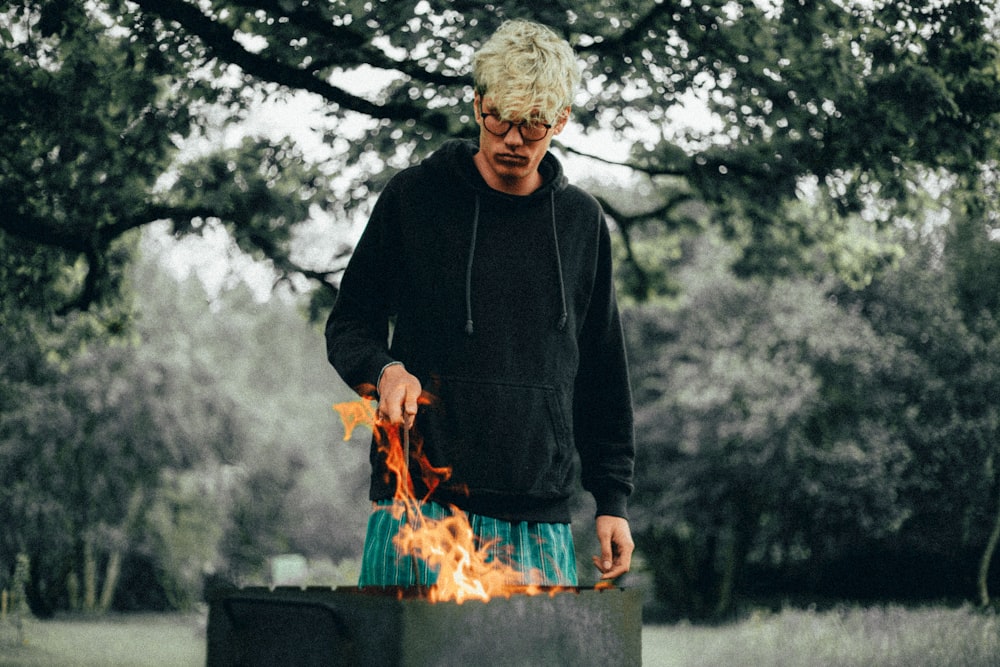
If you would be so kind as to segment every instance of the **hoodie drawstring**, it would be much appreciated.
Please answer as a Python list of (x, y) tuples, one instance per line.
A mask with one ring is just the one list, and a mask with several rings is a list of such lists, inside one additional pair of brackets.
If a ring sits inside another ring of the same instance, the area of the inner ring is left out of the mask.
[(554, 249), (559, 287), (561, 306), (561, 313), (557, 325), (557, 329), (562, 332), (565, 329), (568, 318), (564, 280), (562, 268), (556, 221), (555, 202), (555, 194), (554, 190), (550, 190), (550, 203), (552, 230)]
[(470, 244), (469, 249), (467, 263), (465, 288), (466, 306), (466, 314), (467, 318), (465, 328), (466, 334), (471, 336), (474, 331), (472, 312), (471, 291), (471, 282), (479, 219), (480, 205), (480, 199), (478, 193), (475, 198), (475, 203)]
[[(474, 211), (469, 249), (468, 254), (465, 281), (465, 296), (466, 314), (465, 333), (470, 336), (474, 333), (474, 326), (472, 312), (472, 274), (474, 262), (480, 211), (480, 199), (477, 193), (475, 200)], [(550, 204), (551, 226), (560, 299), (561, 311), (557, 324), (557, 329), (562, 332), (567, 325), (568, 315), (564, 280), (558, 238), (554, 191), (550, 191)]]

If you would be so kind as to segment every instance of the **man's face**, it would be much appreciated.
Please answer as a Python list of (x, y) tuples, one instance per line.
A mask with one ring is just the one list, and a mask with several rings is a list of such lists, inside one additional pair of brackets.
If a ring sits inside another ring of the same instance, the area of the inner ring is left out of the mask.
[(515, 123), (525, 119), (513, 119), (514, 123), (503, 137), (490, 132), (484, 127), (484, 114), (499, 114), (489, 96), (482, 97), (476, 92), (474, 106), (476, 120), (480, 127), (480, 149), (475, 158), (476, 164), (484, 179), (493, 188), (511, 194), (525, 195), (531, 193), (541, 185), (541, 177), (538, 171), (538, 166), (549, 147), (553, 136), (561, 132), (567, 121), (568, 113), (563, 112), (544, 137), (535, 141), (525, 141)]

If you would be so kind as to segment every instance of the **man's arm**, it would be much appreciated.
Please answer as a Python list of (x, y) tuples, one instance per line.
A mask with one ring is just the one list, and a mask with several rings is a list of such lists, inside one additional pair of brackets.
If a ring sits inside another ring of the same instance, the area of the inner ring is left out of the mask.
[(325, 331), (328, 359), (345, 382), (363, 396), (375, 395), (380, 372), (393, 360), (388, 351), (389, 320), (394, 308), (393, 304), (398, 283), (395, 269), (399, 264), (396, 245), (390, 241), (394, 233), (388, 227), (394, 215), (391, 188), (387, 189), (377, 201), (371, 217), (354, 251), (342, 278), (337, 299), (327, 321)]
[(604, 579), (613, 579), (626, 573), (630, 567), (634, 544), (627, 517), (627, 500), (633, 488), (634, 446), (632, 405), (624, 338), (614, 290), (609, 234), (602, 215), (600, 222), (597, 267), (589, 312), (580, 337), (581, 360), (575, 390), (574, 420), (577, 445), (581, 457), (583, 486), (594, 495), (597, 506), (595, 525), (601, 554), (592, 559)]
[(633, 489), (634, 458), (633, 411), (623, 330), (614, 291), (611, 259), (610, 238), (605, 222), (601, 216), (598, 239), (598, 253), (594, 282), (587, 314), (578, 338), (580, 359), (574, 387), (574, 435), (581, 462), (581, 480), (584, 488), (593, 495), (596, 502), (596, 514), (627, 518), (627, 500)]

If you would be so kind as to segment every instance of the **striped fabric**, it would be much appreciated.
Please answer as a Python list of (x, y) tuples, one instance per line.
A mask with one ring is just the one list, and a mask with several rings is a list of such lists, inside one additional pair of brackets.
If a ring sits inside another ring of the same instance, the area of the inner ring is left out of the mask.
[[(467, 513), (474, 533), (480, 541), (497, 540), (497, 544), (491, 549), (491, 553), (502, 552), (504, 559), (525, 573), (533, 573), (537, 575), (523, 582), (541, 585), (577, 586), (575, 550), (570, 524), (556, 523), (512, 522)], [(391, 509), (392, 501), (380, 501), (373, 510), (369, 518), (363, 554), (359, 586), (397, 586), (434, 585), (437, 573), (430, 570), (424, 562), (398, 553), (392, 541), (407, 517), (395, 518)], [(433, 502), (422, 504), (422, 515), (431, 519), (441, 519), (450, 515), (451, 510)]]

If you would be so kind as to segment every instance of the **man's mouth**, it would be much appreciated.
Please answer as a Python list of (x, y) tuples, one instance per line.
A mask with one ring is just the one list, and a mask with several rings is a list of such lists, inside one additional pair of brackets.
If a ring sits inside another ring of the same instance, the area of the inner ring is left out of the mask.
[(514, 154), (497, 154), (496, 159), (500, 162), (515, 166), (520, 166), (525, 164), (529, 161), (526, 157)]

